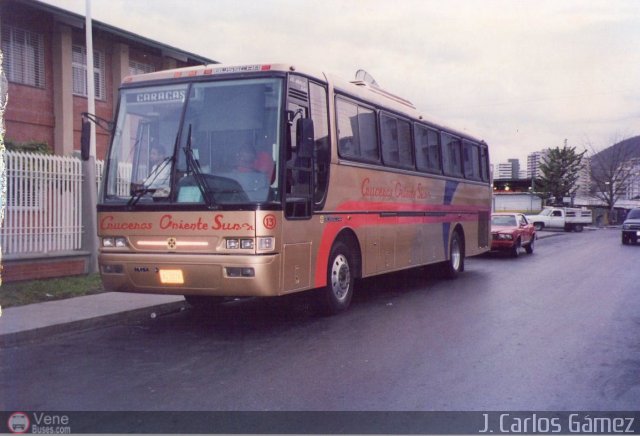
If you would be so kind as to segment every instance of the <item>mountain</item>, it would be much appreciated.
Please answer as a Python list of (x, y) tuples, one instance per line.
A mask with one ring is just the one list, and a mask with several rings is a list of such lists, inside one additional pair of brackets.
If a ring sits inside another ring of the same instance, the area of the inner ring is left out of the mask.
[(613, 145), (597, 153), (592, 156), (592, 162), (596, 161), (609, 162), (614, 159), (619, 161), (621, 157), (625, 161), (634, 158), (640, 158), (640, 136), (636, 136), (624, 140)]

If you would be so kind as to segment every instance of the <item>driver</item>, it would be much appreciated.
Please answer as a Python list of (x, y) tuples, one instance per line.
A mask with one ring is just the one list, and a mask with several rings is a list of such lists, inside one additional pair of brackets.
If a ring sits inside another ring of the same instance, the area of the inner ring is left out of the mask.
[(255, 162), (256, 155), (255, 151), (253, 147), (248, 145), (241, 145), (236, 151), (234, 155), (233, 168), (236, 171), (243, 173), (256, 171)]

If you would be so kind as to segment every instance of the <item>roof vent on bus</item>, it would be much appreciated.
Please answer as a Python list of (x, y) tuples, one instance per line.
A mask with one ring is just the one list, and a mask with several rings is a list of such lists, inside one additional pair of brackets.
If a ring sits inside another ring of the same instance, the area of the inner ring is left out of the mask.
[(353, 85), (364, 87), (377, 94), (393, 100), (404, 105), (409, 107), (415, 109), (415, 106), (410, 101), (383, 90), (373, 77), (369, 73), (362, 69), (359, 69), (356, 73), (356, 80), (352, 81)]
[(376, 81), (371, 74), (370, 74), (366, 71), (362, 69), (358, 69), (355, 75), (355, 81), (357, 85), (358, 83), (356, 82), (362, 82), (362, 84), (367, 84), (371, 86), (373, 86), (377, 88), (381, 88), (380, 87)]

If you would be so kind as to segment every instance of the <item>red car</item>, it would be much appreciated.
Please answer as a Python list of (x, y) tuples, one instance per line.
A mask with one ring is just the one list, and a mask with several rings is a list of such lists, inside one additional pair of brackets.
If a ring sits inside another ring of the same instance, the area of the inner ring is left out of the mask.
[(520, 249), (523, 246), (528, 254), (532, 254), (534, 249), (534, 244), (536, 237), (535, 229), (533, 225), (529, 223), (523, 214), (517, 213), (493, 213), (492, 220), (491, 231), (492, 235), (491, 250), (509, 251), (513, 257), (517, 257)]

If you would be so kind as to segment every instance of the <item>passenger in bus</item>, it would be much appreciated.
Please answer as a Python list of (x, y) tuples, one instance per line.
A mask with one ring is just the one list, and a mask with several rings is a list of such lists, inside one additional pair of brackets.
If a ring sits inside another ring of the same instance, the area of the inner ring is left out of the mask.
[(165, 157), (165, 153), (164, 148), (159, 145), (153, 145), (149, 152), (149, 163), (150, 173), (154, 172), (158, 166), (162, 162)]

